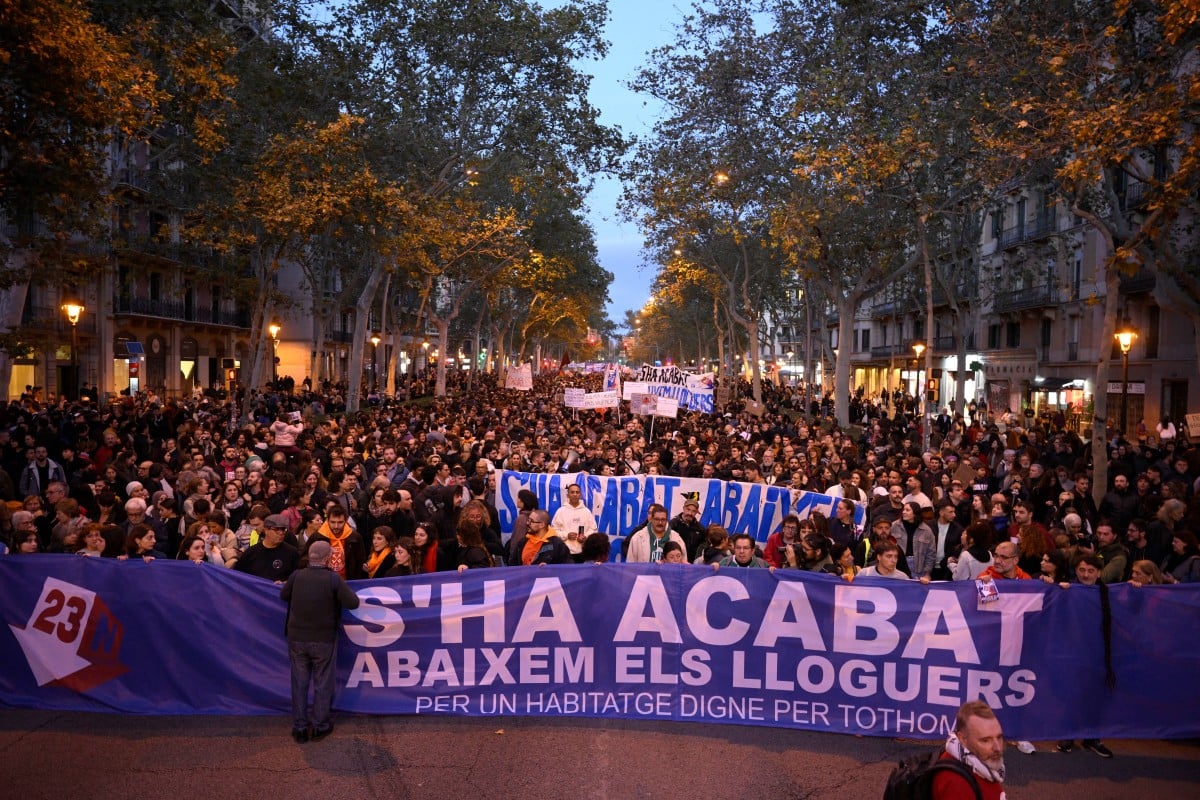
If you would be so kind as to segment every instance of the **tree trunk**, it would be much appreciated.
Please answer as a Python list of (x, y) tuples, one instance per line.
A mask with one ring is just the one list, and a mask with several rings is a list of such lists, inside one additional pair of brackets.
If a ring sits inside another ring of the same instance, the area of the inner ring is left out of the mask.
[(927, 237), (925, 233), (925, 216), (918, 217), (918, 225), (922, 255), (926, 301), (924, 368), (925, 382), (918, 385), (918, 408), (924, 409), (921, 417), (922, 435), (922, 452), (927, 452), (930, 448), (930, 425), (933, 409), (930, 408), (927, 387), (932, 371), (934, 344), (933, 284), (932, 269), (929, 253)]
[(357, 412), (360, 406), (361, 386), (365, 345), (369, 338), (369, 312), (384, 277), (384, 270), (377, 266), (369, 275), (356, 301), (353, 339), (348, 349), (350, 356), (347, 379), (346, 408), (348, 413)]
[(1107, 390), (1111, 348), (1115, 333), (1120, 281), (1119, 271), (1110, 264), (1105, 271), (1106, 296), (1102, 330), (1099, 342), (1099, 351), (1095, 377), (1094, 411), (1091, 446), (1093, 461), (1092, 494), (1098, 506), (1107, 492), (1107, 429), (1108, 413)]
[(438, 333), (438, 344), (437, 348), (438, 354), (436, 372), (435, 396), (439, 398), (445, 397), (447, 393), (446, 366), (449, 341), (449, 320), (439, 319), (435, 320)]
[(252, 257), (257, 261), (256, 270), (258, 285), (254, 300), (250, 326), (251, 336), (251, 356), (249, 368), (246, 372), (246, 382), (241, 412), (242, 421), (248, 421), (251, 417), (251, 410), (256, 394), (264, 383), (263, 370), (266, 361), (264, 351), (270, 338), (267, 328), (269, 317), (269, 304), (271, 283), (270, 279), (275, 259), (274, 254), (269, 258), (260, 247)]
[[(854, 315), (859, 299), (857, 293), (838, 297), (838, 348), (834, 358), (834, 405), (837, 424), (843, 429), (850, 424), (849, 412), (850, 384), (850, 356), (847, 346), (847, 341), (852, 341)], [(826, 343), (822, 338), (822, 349)]]

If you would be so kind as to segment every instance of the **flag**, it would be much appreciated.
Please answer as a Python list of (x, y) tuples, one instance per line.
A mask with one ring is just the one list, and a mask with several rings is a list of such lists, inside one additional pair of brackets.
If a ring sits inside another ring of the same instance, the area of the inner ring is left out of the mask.
[(608, 392), (613, 391), (620, 393), (621, 389), (620, 378), (617, 364), (613, 363), (607, 365), (605, 370), (602, 391)]

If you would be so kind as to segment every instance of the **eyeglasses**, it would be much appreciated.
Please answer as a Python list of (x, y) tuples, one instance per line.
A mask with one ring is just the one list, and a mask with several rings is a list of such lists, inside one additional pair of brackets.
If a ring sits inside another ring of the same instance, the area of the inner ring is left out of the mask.
[(1019, 557), (1016, 555), (1007, 555), (998, 553), (994, 553), (994, 558), (998, 560), (1013, 560)]

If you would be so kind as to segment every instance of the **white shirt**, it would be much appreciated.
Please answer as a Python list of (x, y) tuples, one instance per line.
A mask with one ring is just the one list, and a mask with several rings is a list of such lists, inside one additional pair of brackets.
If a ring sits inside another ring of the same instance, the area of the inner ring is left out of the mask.
[(569, 502), (562, 505), (555, 513), (551, 521), (551, 526), (561, 539), (566, 543), (569, 532), (578, 531), (581, 526), (583, 529), (583, 538), (598, 531), (595, 518), (591, 511), (581, 501), (578, 506), (572, 506)]

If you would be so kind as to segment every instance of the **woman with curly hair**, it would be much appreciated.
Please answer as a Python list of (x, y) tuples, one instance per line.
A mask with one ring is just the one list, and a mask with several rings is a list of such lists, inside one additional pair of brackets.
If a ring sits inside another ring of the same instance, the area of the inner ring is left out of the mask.
[(395, 543), (393, 551), (395, 563), (386, 573), (384, 577), (398, 577), (416, 574), (420, 567), (420, 557), (415, 540), (411, 537), (399, 537)]
[(1046, 534), (1039, 525), (1031, 523), (1020, 526), (1018, 535), (1019, 567), (1030, 575), (1037, 575), (1041, 569), (1043, 556), (1053, 549), (1048, 546)]

